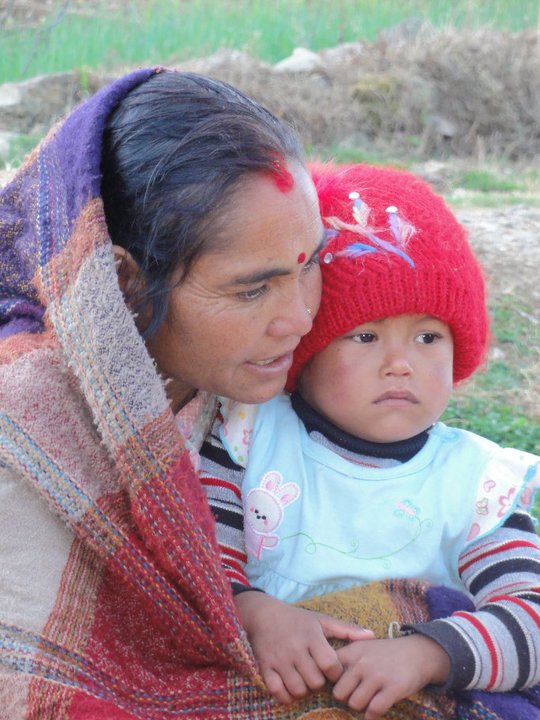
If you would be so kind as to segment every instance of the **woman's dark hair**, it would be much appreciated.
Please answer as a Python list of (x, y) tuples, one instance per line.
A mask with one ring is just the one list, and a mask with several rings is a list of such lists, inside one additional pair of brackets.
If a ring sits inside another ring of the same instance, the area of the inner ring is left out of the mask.
[(143, 299), (138, 302), (138, 309), (152, 307), (151, 321), (143, 333), (147, 337), (154, 332), (165, 317), (173, 273), (181, 266), (183, 279), (199, 255), (212, 247), (213, 235), (211, 224), (216, 221), (230, 197), (249, 173), (264, 171), (279, 177), (284, 159), (293, 158), (303, 162), (301, 146), (295, 134), (268, 111), (227, 84), (195, 74), (162, 71), (131, 91), (110, 116), (106, 126), (102, 156), (102, 194), (107, 225), (113, 242), (129, 251), (139, 265), (144, 283)]

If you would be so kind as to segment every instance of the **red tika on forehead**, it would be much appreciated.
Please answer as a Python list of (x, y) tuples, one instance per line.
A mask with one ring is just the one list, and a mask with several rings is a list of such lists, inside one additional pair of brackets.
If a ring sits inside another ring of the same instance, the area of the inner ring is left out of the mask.
[(285, 160), (281, 157), (276, 157), (273, 163), (273, 167), (271, 174), (273, 180), (279, 190), (284, 193), (290, 191), (294, 185), (294, 179), (292, 175), (286, 167)]

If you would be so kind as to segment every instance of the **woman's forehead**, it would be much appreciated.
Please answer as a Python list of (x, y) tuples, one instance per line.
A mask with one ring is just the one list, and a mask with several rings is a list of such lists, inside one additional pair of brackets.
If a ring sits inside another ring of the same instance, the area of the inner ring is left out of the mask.
[[(249, 237), (257, 233), (266, 232), (270, 243), (272, 233), (308, 235), (315, 235), (317, 245), (322, 233), (322, 222), (319, 211), (318, 200), (315, 189), (305, 169), (298, 165), (291, 173), (294, 183), (289, 189), (283, 190), (269, 173), (254, 174), (238, 187), (210, 225), (208, 230), (214, 235), (209, 244), (209, 250), (214, 249), (221, 252), (228, 252), (238, 240), (249, 243)], [(308, 248), (303, 249), (309, 255)]]

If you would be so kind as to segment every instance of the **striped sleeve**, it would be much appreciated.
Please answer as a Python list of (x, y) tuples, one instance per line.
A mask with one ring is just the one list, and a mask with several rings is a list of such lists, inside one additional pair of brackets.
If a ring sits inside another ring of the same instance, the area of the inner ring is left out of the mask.
[(241, 490), (244, 469), (232, 460), (222, 443), (218, 433), (221, 421), (218, 416), (210, 433), (201, 448), (199, 478), (216, 521), (216, 536), (221, 555), (222, 565), (227, 576), (233, 585), (250, 586), (245, 574), (245, 567), (247, 560), (244, 537), (243, 512)]
[(508, 691), (530, 687), (540, 681), (540, 538), (536, 535), (530, 516), (522, 510), (518, 510), (509, 516), (503, 526), (466, 547), (459, 560), (460, 577), (473, 599), (475, 612), (457, 611), (447, 618), (413, 626), (414, 630), (437, 641), (449, 655), (452, 667), (451, 675), (444, 689), (482, 689), (490, 691)]

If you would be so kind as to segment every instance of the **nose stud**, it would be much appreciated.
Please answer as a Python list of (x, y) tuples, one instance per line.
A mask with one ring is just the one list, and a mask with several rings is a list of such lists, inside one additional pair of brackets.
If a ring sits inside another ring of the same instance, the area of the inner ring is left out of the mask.
[(311, 308), (306, 306), (306, 312), (311, 318), (312, 314), (312, 310)]

